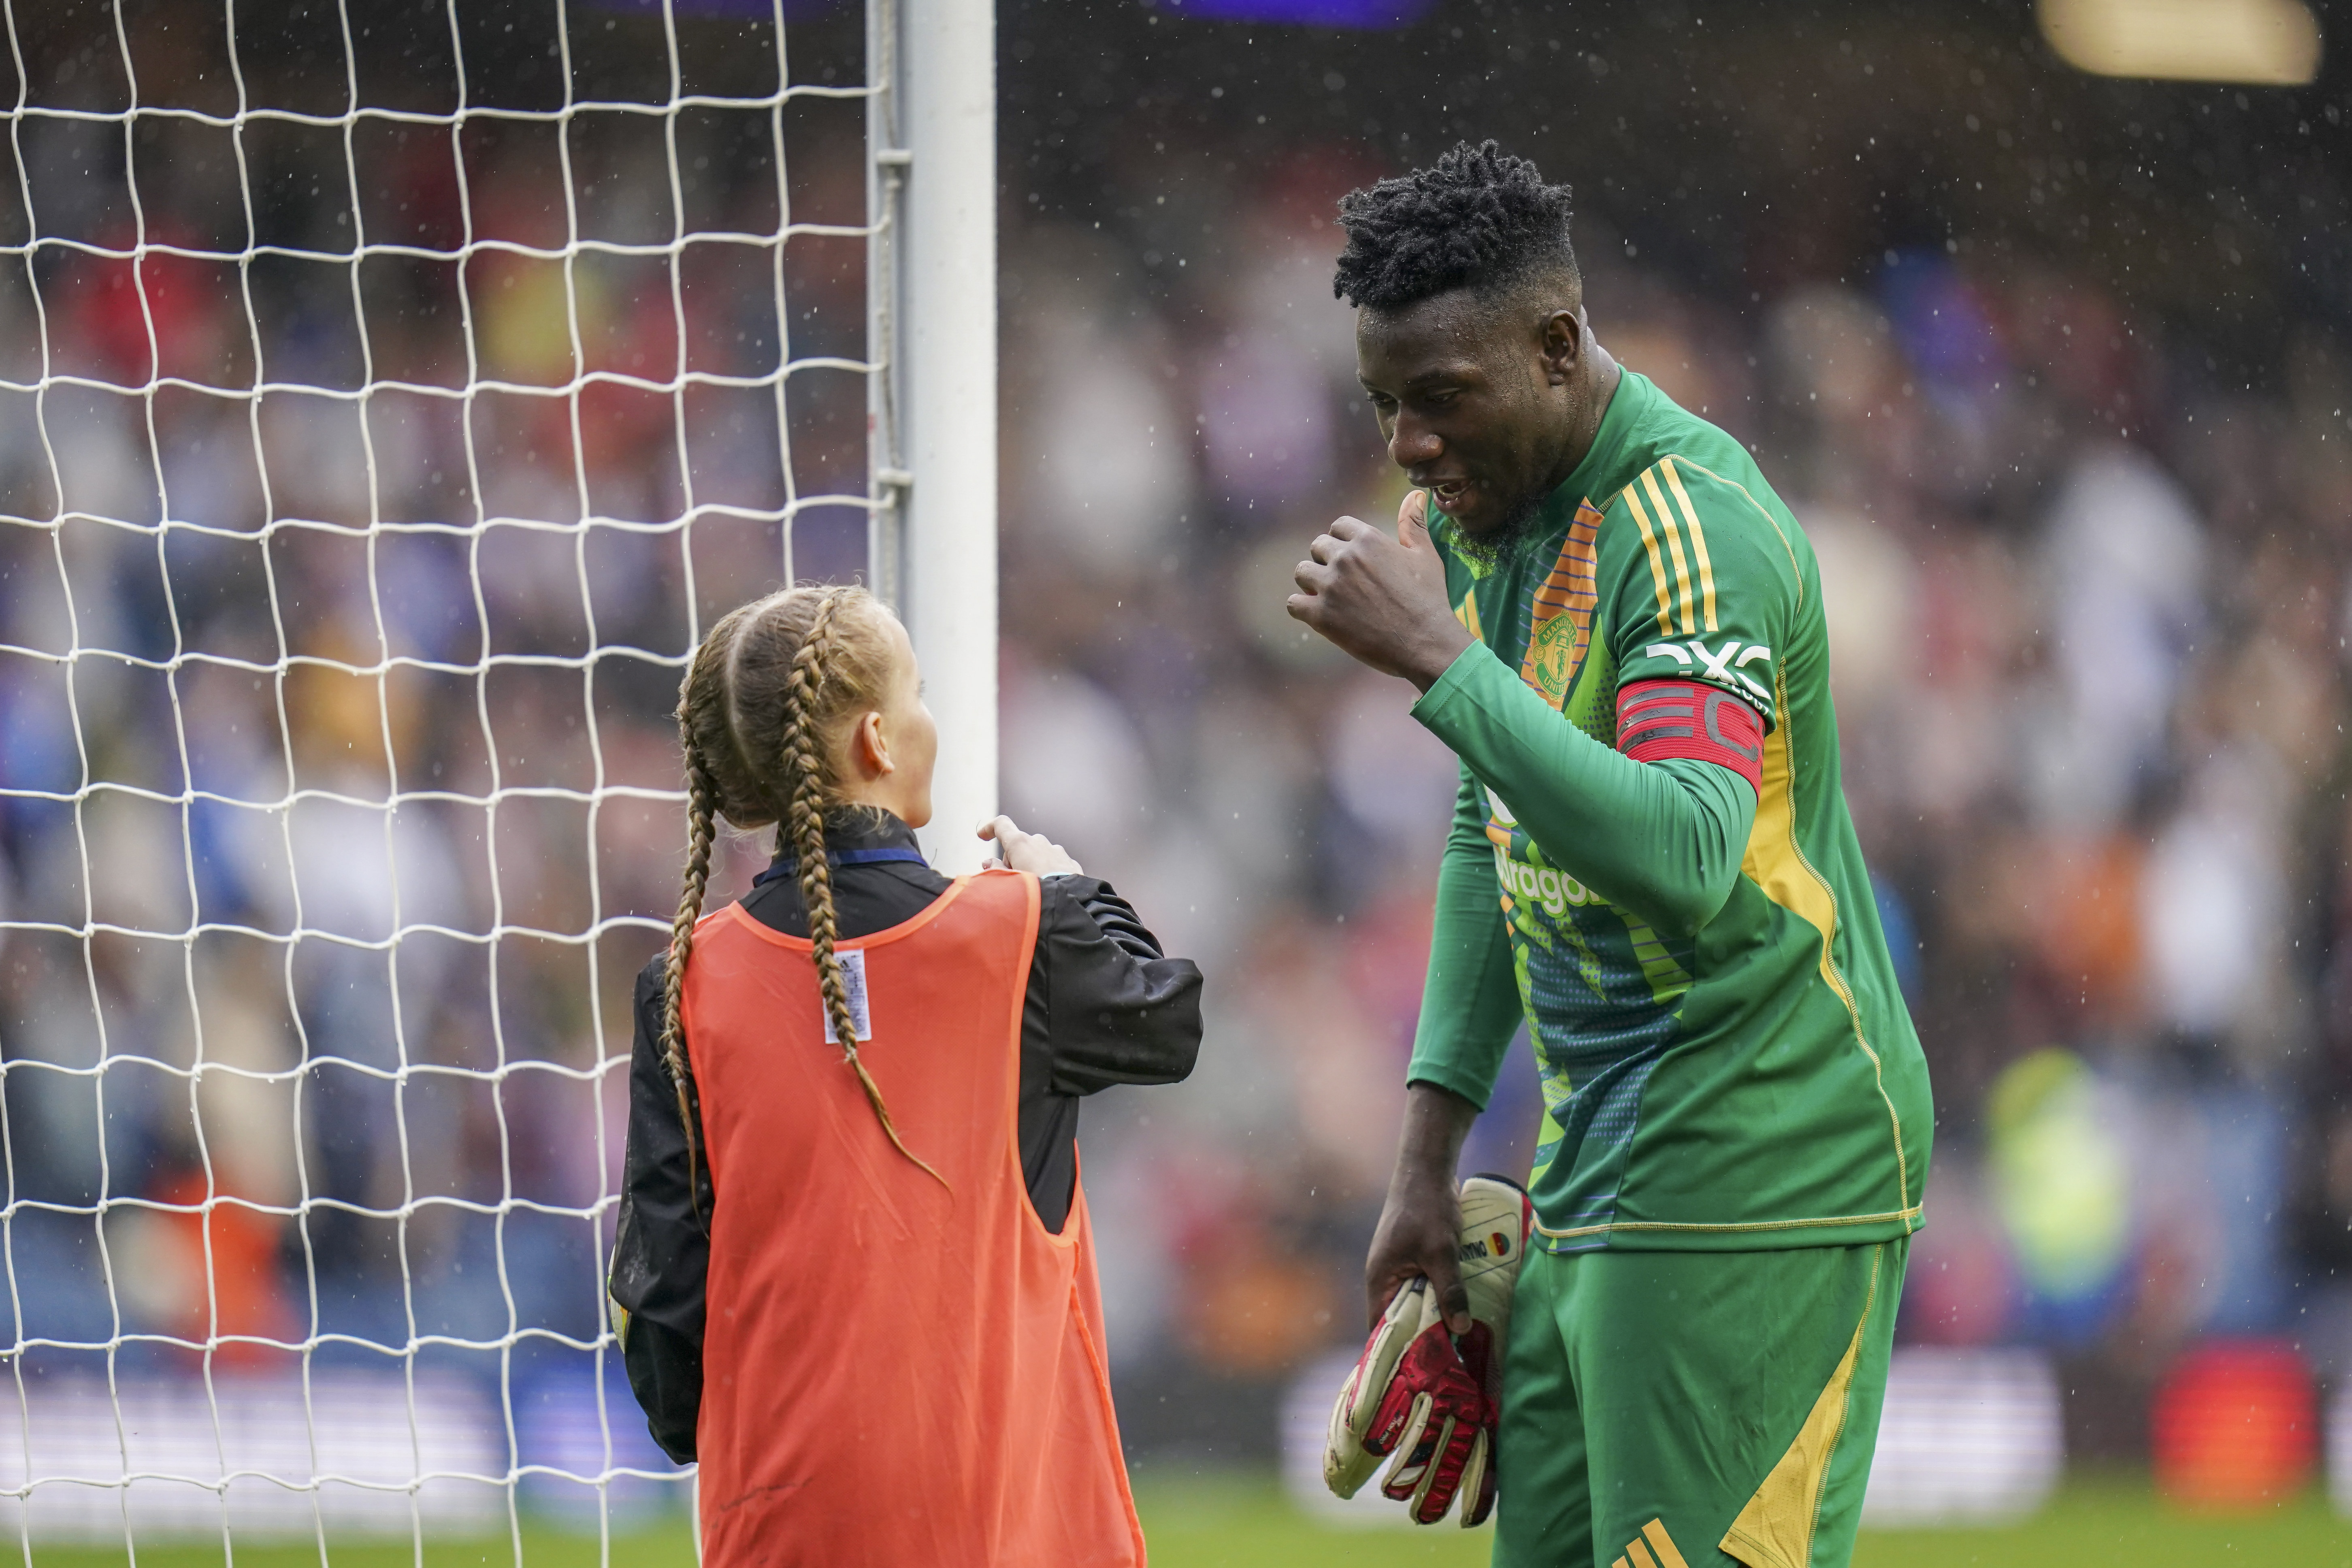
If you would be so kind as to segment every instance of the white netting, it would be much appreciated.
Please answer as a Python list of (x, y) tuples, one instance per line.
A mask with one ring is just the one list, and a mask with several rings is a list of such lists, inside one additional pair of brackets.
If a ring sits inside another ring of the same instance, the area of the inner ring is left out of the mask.
[(181, 1533), (465, 1533), (523, 1535), (540, 1517), (602, 1531), (678, 1501), (677, 1478), (645, 1436), (600, 1307), (618, 1172), (634, 973), (667, 932), (682, 834), (669, 709), (685, 657), (711, 615), (781, 581), (859, 570), (866, 532), (865, 108), (855, 6), (786, 25), (781, 0), (85, 5), (16, 2), (6, 13), (15, 87), (0, 209), (0, 1121), (7, 1169), (0, 1508), (24, 1540)]

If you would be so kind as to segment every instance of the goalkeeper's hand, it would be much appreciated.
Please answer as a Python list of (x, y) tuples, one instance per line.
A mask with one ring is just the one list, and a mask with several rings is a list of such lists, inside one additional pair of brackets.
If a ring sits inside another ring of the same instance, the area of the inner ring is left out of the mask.
[(1395, 1170), (1365, 1264), (1367, 1327), (1377, 1324), (1397, 1294), (1413, 1278), (1425, 1278), (1454, 1333), (1466, 1333), (1471, 1325), (1468, 1299), (1458, 1279), (1456, 1256), (1461, 1218), (1455, 1175), (1462, 1143), (1478, 1110), (1468, 1100), (1425, 1081), (1410, 1086)]
[(1415, 1277), (1393, 1295), (1342, 1391), (1332, 1417), (1326, 1454), (1326, 1482), (1341, 1497), (1352, 1496), (1389, 1454), (1398, 1455), (1383, 1485), (1383, 1494), (1408, 1502), (1414, 1521), (1431, 1524), (1443, 1517), (1458, 1493), (1464, 1526), (1480, 1524), (1492, 1510), (1496, 1490), (1492, 1452), (1501, 1405), (1501, 1370), (1517, 1276), (1533, 1223), (1532, 1205), (1524, 1190), (1504, 1178), (1480, 1174), (1463, 1184), (1457, 1204), (1454, 1289), (1468, 1328), (1456, 1337), (1437, 1305), (1437, 1289), (1426, 1277)]

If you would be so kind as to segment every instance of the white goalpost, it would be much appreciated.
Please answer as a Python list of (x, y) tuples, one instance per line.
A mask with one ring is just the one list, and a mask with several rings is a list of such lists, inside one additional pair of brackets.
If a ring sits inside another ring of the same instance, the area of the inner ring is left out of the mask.
[(900, 608), (922, 663), (929, 704), (940, 722), (942, 765), (934, 789), (934, 824), (921, 837), (926, 850), (945, 870), (972, 869), (982, 858), (973, 826), (996, 810), (997, 486), (994, 67), (993, 0), (867, 0), (867, 58), (876, 93), (868, 100), (869, 212), (878, 216), (868, 273), (869, 341), (884, 368), (873, 379), (872, 492), (877, 502), (871, 553), (877, 589)]
[[(684, 842), (671, 704), (699, 631), (730, 605), (796, 577), (865, 575), (908, 621), (941, 730), (933, 858), (968, 870), (995, 797), (994, 47), (992, 0), (445, 0), (434, 5), (0, 1), (14, 89), (0, 85), (10, 166), (0, 177), (0, 1528), (30, 1563), (42, 1546), (313, 1543), (322, 1563), (343, 1538), (500, 1539), (515, 1562), (541, 1528), (614, 1539), (685, 1502), (688, 1483), (646, 1438), (602, 1302), (625, 1124), (634, 973), (666, 939)], [(718, 879), (746, 877), (758, 852), (737, 845)]]

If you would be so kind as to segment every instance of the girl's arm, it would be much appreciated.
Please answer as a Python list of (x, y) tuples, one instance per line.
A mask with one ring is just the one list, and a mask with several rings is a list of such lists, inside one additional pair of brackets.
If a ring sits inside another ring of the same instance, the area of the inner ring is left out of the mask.
[[(706, 1163), (695, 1162), (700, 1215), (689, 1193), (688, 1144), (678, 1116), (676, 1093), (659, 1050), (665, 955), (657, 954), (638, 977), (635, 1001), (635, 1032), (630, 1072), (630, 1107), (619, 1216), (608, 1286), (631, 1386), (646, 1416), (651, 1436), (673, 1461), (692, 1463), (702, 1384), (701, 1357), (709, 1254), (708, 1226), (714, 1200)], [(698, 1147), (701, 1146), (698, 1104), (691, 1103)]]
[(1157, 939), (1108, 884), (1083, 874), (1045, 879), (1034, 973), (1045, 979), (1043, 997), (1032, 984), (1031, 1024), (1042, 1003), (1051, 1093), (1084, 1096), (1116, 1084), (1160, 1084), (1179, 1081), (1191, 1074), (1202, 1039), (1202, 974), (1193, 962), (1164, 957)]

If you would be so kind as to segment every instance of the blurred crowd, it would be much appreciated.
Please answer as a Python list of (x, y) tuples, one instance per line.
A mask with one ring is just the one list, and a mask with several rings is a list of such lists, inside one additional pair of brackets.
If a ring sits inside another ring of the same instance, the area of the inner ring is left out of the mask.
[[(2352, 1370), (2352, 1002), (2347, 987), (2345, 552), (2352, 538), (2352, 363), (2316, 324), (2294, 330), (2276, 389), (2249, 392), (2121, 306), (2097, 278), (1962, 233), (1939, 246), (1886, 250), (1853, 272), (1729, 300), (1640, 261), (1598, 205), (1579, 230), (1591, 322), (1618, 358), (1752, 446), (1822, 556), (1847, 791), (1938, 1091), (1938, 1149), (1901, 1331), (1914, 1343), (2042, 1343), (2135, 1402), (2183, 1346), (2203, 1336), (2289, 1336), (2324, 1375)], [(1380, 172), (1333, 145), (1182, 195), (1245, 238), (1213, 272), (1168, 274), (1105, 226), (1023, 225), (1006, 241), (1006, 797), (1069, 840), (1210, 973), (1215, 1021), (1193, 1082), (1088, 1112), (1088, 1182), (1133, 1216), (1106, 1263), (1116, 1349), (1156, 1402), (1208, 1366), (1246, 1380), (1360, 1331), (1359, 1269), (1391, 1157), (1454, 764), (1407, 716), (1408, 689), (1355, 667), (1283, 616), (1289, 569), (1331, 516), (1391, 517), (1402, 492), (1354, 381), (1349, 312), (1330, 299), (1333, 198)], [(1522, 1046), (1466, 1160), (1523, 1171), (1536, 1113)]]
[[(629, 981), (667, 929), (683, 845), (671, 704), (695, 626), (788, 576), (849, 577), (863, 564), (864, 377), (801, 363), (863, 352), (863, 241), (781, 229), (863, 221), (856, 105), (680, 114), (580, 113), (571, 121), (339, 130), (142, 122), (27, 121), (11, 241), (50, 240), (0, 269), (0, 995), (16, 1332), (178, 1367), (209, 1333), (323, 1342), (322, 1355), (593, 1343), (618, 1155)], [(1734, 297), (1643, 260), (1600, 199), (1578, 229), (1592, 325), (1620, 360), (1752, 446), (1822, 558), (1849, 796), (1939, 1093), (1938, 1152), (1901, 1329), (1915, 1342), (2036, 1342), (2142, 1377), (2198, 1336), (2286, 1334), (2332, 1374), (2352, 1344), (2352, 957), (2343, 731), (2352, 486), (2352, 360), (2314, 325), (2263, 391), (2235, 386), (2083, 271), (1971, 234)], [(1101, 1096), (1081, 1123), (1126, 1419), (1137, 1442), (1186, 1441), (1188, 1393), (1261, 1389), (1360, 1329), (1358, 1271), (1391, 1159), (1455, 764), (1407, 715), (1408, 689), (1353, 666), (1283, 615), (1291, 565), (1332, 516), (1390, 517), (1403, 492), (1354, 382), (1350, 313), (1330, 297), (1333, 200), (1389, 166), (1336, 137), (1268, 159), (1193, 157), (1182, 180), (1110, 167), (1109, 222), (1052, 216), (1009, 174), (1003, 204), (1003, 790), (1007, 810), (1065, 843), (1210, 976), (1208, 1044), (1188, 1085)], [(1474, 1165), (1524, 1173), (1538, 1110), (1522, 1046), (1473, 1142)], [(1162, 252), (1160, 235), (1215, 227), (1215, 265)], [(734, 840), (717, 880), (738, 892), (766, 853)]]

